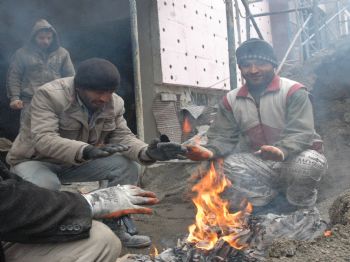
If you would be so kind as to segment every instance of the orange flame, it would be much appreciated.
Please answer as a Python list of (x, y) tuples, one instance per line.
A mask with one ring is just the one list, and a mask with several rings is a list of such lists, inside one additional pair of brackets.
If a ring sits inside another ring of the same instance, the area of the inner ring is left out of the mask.
[(159, 253), (156, 247), (152, 245), (153, 250), (150, 252), (150, 256), (153, 258), (156, 258), (154, 257), (158, 256)]
[(324, 236), (327, 237), (331, 236), (332, 235), (332, 231), (331, 230), (327, 230), (324, 232)]
[(182, 130), (185, 135), (189, 134), (190, 132), (191, 134), (192, 129), (191, 124), (188, 117), (185, 117), (183, 123)]
[(210, 169), (200, 182), (193, 187), (191, 190), (197, 192), (197, 196), (192, 199), (197, 209), (196, 219), (195, 224), (189, 226), (190, 233), (187, 239), (187, 242), (194, 243), (196, 247), (201, 249), (210, 250), (214, 247), (218, 240), (222, 239), (235, 248), (240, 250), (247, 245), (239, 243), (239, 239), (237, 232), (246, 227), (246, 218), (253, 210), (252, 205), (248, 202), (244, 209), (244, 210), (231, 214), (228, 208), (229, 204), (228, 201), (223, 200), (219, 197), (225, 188), (231, 186), (231, 182), (224, 176), (222, 170), (217, 173), (212, 162)]

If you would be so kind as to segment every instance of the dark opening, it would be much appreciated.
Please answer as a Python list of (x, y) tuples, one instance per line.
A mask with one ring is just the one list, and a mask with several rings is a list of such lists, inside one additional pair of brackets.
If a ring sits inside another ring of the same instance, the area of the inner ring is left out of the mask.
[(131, 46), (129, 4), (128, 0), (55, 0), (3, 0), (0, 4), (0, 116), (0, 136), (14, 139), (18, 131), (19, 112), (14, 111), (9, 109), (5, 86), (7, 69), (12, 54), (23, 45), (28, 38), (32, 27), (35, 21), (41, 18), (47, 19), (56, 29), (60, 38), (61, 45), (69, 51), (75, 67), (82, 61), (88, 58), (95, 57), (105, 58), (115, 64), (120, 71), (122, 79), (121, 85), (117, 93), (124, 98), (126, 111), (125, 117), (131, 130), (136, 133), (136, 121), (132, 53)]

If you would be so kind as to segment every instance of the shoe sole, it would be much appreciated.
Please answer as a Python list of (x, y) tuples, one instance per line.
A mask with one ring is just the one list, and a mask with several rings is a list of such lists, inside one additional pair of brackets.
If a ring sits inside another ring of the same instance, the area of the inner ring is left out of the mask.
[(130, 245), (122, 243), (123, 245), (124, 246), (128, 248), (144, 248), (149, 246), (153, 243), (151, 242), (152, 241), (136, 245)]

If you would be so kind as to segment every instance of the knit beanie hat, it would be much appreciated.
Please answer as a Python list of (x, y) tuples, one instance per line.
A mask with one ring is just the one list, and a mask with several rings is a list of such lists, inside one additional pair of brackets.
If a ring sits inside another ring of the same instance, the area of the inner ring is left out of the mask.
[(91, 58), (82, 62), (79, 66), (76, 74), (74, 78), (74, 84), (75, 88), (93, 90), (107, 91), (114, 90), (119, 86), (120, 82), (120, 75), (118, 70), (115, 65), (108, 61), (104, 59), (98, 58)]
[(238, 47), (236, 51), (236, 55), (237, 63), (240, 64), (245, 60), (249, 59), (253, 59), (262, 60), (269, 62), (275, 66), (275, 67), (278, 65), (276, 56), (272, 47), (269, 43), (263, 40), (255, 38), (250, 39), (244, 42)]

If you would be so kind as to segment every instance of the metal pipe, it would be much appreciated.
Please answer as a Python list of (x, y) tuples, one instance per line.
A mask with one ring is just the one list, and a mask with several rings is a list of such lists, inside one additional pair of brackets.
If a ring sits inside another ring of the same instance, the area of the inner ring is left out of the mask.
[(240, 12), (237, 0), (233, 0), (235, 1), (234, 8), (236, 13), (235, 16), (236, 23), (236, 27), (238, 34), (237, 33), (238, 40), (237, 38), (239, 45), (242, 41), (241, 40), (241, 33), (240, 35), (241, 29), (239, 14), (240, 16), (239, 12), (240, 14)]
[(241, 0), (241, 1), (243, 4), (246, 12), (247, 18), (248, 16), (251, 21), (259, 37), (259, 38), (263, 40), (263, 37), (259, 28), (255, 20), (250, 11), (249, 6), (246, 1), (247, 0)]
[(304, 22), (302, 26), (303, 27), (300, 27), (293, 39), (286, 53), (278, 67), (276, 71), (276, 74), (280, 74), (279, 73), (283, 66), (287, 58), (293, 47), (299, 36), (305, 27), (311, 19), (312, 18), (312, 14), (310, 13), (306, 20)]
[(304, 7), (302, 8), (298, 8), (286, 10), (270, 12), (268, 12), (257, 14), (251, 15), (254, 17), (268, 16), (273, 15), (277, 15), (287, 13), (301, 11), (305, 10), (309, 10), (311, 8), (309, 7)]
[[(324, 28), (335, 18), (348, 7), (344, 7), (340, 10), (325, 22), (318, 30), (318, 32), (322, 30)], [(314, 37), (315, 37), (315, 33), (313, 33), (313, 34), (308, 37), (310, 38), (307, 38), (304, 42), (303, 41), (301, 45), (303, 46), (304, 45)]]
[(230, 81), (230, 85), (231, 89), (233, 89), (237, 87), (237, 76), (236, 67), (235, 46), (235, 39), (234, 24), (233, 9), (232, 0), (227, 0), (225, 1), (226, 7), (226, 11), (227, 31), (228, 47), (229, 61)]
[(132, 54), (134, 74), (135, 101), (136, 113), (137, 134), (140, 139), (144, 141), (144, 132), (143, 103), (142, 94), (141, 81), (140, 58), (138, 34), (137, 8), (136, 4), (136, 0), (129, 0), (130, 10), (131, 34), (132, 50)]

